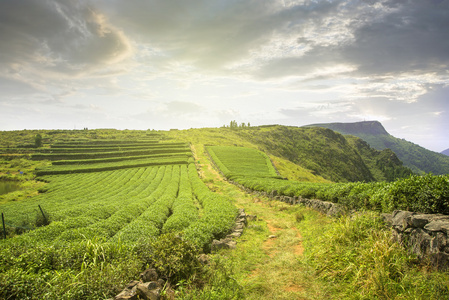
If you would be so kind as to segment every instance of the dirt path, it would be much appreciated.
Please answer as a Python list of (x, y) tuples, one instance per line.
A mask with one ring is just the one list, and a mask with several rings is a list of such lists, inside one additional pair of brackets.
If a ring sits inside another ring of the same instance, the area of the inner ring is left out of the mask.
[(201, 161), (200, 171), (211, 189), (219, 193), (225, 194), (233, 198), (237, 207), (244, 208), (247, 214), (258, 216), (256, 221), (250, 221), (243, 234), (237, 241), (237, 248), (224, 255), (235, 264), (235, 278), (244, 289), (247, 299), (326, 299), (322, 293), (320, 286), (310, 276), (302, 262), (304, 251), (301, 234), (297, 227), (298, 223), (295, 215), (297, 208), (284, 203), (246, 194), (237, 187), (225, 181), (213, 167), (209, 164), (205, 154), (197, 152), (197, 160)]

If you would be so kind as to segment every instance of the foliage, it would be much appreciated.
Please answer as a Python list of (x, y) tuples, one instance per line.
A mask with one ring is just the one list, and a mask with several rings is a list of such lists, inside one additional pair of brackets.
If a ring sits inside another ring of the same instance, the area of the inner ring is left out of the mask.
[(420, 176), (410, 176), (409, 178), (389, 184), (375, 192), (372, 197), (371, 202), (382, 205), (382, 211), (391, 211), (397, 209), (422, 212), (425, 213), (438, 213), (449, 214), (449, 175), (443, 175), (435, 176), (431, 174)]
[[(241, 137), (258, 145), (261, 150), (272, 155), (285, 158), (303, 167), (313, 171), (314, 173), (334, 182), (342, 182), (369, 181), (393, 179), (410, 174), (410, 170), (405, 170), (401, 164), (395, 164), (393, 159), (388, 161), (386, 166), (385, 161), (380, 158), (382, 155), (380, 152), (370, 148), (367, 144), (363, 145), (356, 145), (340, 134), (328, 129), (316, 127), (312, 128), (304, 128), (281, 126), (273, 126), (266, 128), (257, 127), (250, 130), (242, 130), (235, 132)], [(394, 170), (387, 170), (387, 167)]]
[(121, 243), (106, 243), (101, 240), (85, 240), (73, 243), (57, 244), (51, 246), (34, 242), (30, 240), (25, 244), (15, 243), (12, 239), (2, 244), (0, 259), (0, 298), (5, 299), (94, 299), (111, 297), (115, 294), (130, 280), (141, 270), (141, 263), (133, 249)]
[(205, 250), (206, 252), (210, 250), (210, 244), (214, 238), (219, 239), (226, 235), (230, 230), (234, 224), (235, 218), (237, 215), (237, 210), (228, 197), (217, 194), (210, 191), (197, 174), (196, 168), (194, 164), (190, 164), (188, 168), (189, 176), (193, 192), (203, 208), (203, 213), (202, 218), (190, 224), (183, 232), (186, 239), (193, 242), (196, 246)]
[[(270, 176), (270, 172), (260, 163), (262, 160), (259, 152), (251, 149), (232, 147), (208, 147), (211, 156), (216, 164), (228, 178), (252, 190), (270, 193), (274, 191), (280, 195), (320, 199), (339, 203), (355, 209), (368, 209), (389, 212), (396, 209), (408, 210), (426, 213), (442, 213), (449, 214), (449, 175), (434, 176), (430, 174), (423, 176), (411, 175), (407, 178), (390, 183), (385, 182), (379, 183), (345, 183), (333, 184), (290, 181), (280, 179), (275, 176)], [(252, 162), (246, 166), (245, 161)]]
[[(197, 253), (204, 247), (206, 251), (213, 238), (224, 236), (232, 227), (237, 211), (228, 198), (213, 194), (199, 178), (194, 165), (187, 167), (192, 155), (187, 144), (176, 142), (166, 143), (113, 140), (90, 141), (86, 138), (74, 141), (64, 142), (41, 151), (56, 150), (52, 153), (33, 154), (55, 159), (56, 164), (36, 172), (47, 184), (38, 196), (26, 200), (2, 204), (2, 210), (11, 226), (20, 226), (37, 215), (43, 217), (36, 206), (45, 207), (46, 216), (51, 216), (51, 224), (2, 241), (0, 265), (2, 284), (0, 288), (0, 298), (5, 295), (21, 298), (52, 299), (56, 298), (69, 299), (106, 298), (118, 292), (117, 287), (130, 280), (130, 274), (137, 276), (139, 270), (148, 263), (152, 263), (168, 278), (175, 281), (188, 278), (193, 275), (198, 266)], [(151, 258), (138, 253), (139, 249), (147, 248), (151, 248)], [(116, 246), (127, 253), (119, 257), (112, 254)], [(14, 167), (22, 166), (27, 161), (33, 166), (38, 163), (26, 160), (19, 163), (13, 160)], [(178, 233), (185, 235), (185, 239), (172, 239)], [(118, 268), (132, 272), (121, 275)], [(72, 161), (56, 161), (71, 156)], [(169, 233), (158, 238), (162, 230)], [(126, 266), (126, 258), (134, 262)], [(89, 157), (101, 157), (90, 162)], [(92, 291), (95, 285), (102, 286)], [(195, 194), (199, 201), (194, 201)], [(148, 154), (137, 156), (143, 152)], [(102, 274), (104, 279), (98, 278)]]
[(318, 124), (315, 126), (325, 127), (344, 134), (348, 134), (356, 136), (364, 140), (373, 148), (378, 150), (391, 149), (404, 164), (413, 171), (420, 174), (427, 173), (432, 173), (438, 175), (449, 174), (449, 157), (442, 154), (431, 151), (420, 146), (407, 141), (403, 139), (396, 138), (387, 133), (379, 122), (373, 121), (374, 122), (338, 123)]
[(394, 152), (389, 149), (384, 149), (380, 151), (374, 149), (369, 146), (366, 142), (361, 139), (351, 136), (345, 136), (348, 141), (360, 154), (363, 157), (364, 161), (370, 169), (376, 181), (387, 181), (391, 182), (399, 178), (405, 178), (410, 175), (415, 174), (408, 168), (403, 166), (403, 163), (399, 159)]
[[(249, 122), (247, 124), (243, 122), (240, 125), (236, 122), (238, 121), (233, 120), (231, 121), (230, 122), (230, 123), (228, 127), (233, 130), (237, 129), (242, 128), (250, 127), (251, 126)], [(227, 125), (222, 126), (225, 128), (226, 126)]]
[(188, 299), (195, 300), (207, 300), (211, 299), (224, 300), (233, 300), (244, 299), (245, 297), (244, 289), (239, 284), (234, 277), (234, 267), (227, 257), (223, 257), (219, 255), (211, 257), (210, 263), (202, 269), (202, 273), (196, 282), (194, 281), (186, 281), (186, 289), (182, 284), (178, 283), (176, 298), (188, 300)]
[(42, 137), (39, 133), (37, 134), (36, 135), (34, 140), (34, 144), (36, 148), (41, 147), (42, 147)]
[(407, 210), (425, 213), (440, 213), (449, 214), (449, 175), (441, 175), (437, 176), (429, 174), (423, 176), (417, 175), (413, 175), (408, 178), (389, 183), (382, 182), (378, 183), (345, 183), (335, 184), (300, 182), (288, 181), (276, 179), (249, 177), (236, 177), (232, 179), (246, 187), (254, 190), (269, 193), (276, 190), (279, 195), (302, 197), (305, 198), (317, 198), (322, 200), (334, 202), (342, 204), (354, 209), (367, 209), (385, 212), (390, 212), (394, 210)]
[[(268, 155), (278, 167), (278, 169), (282, 176), (294, 180), (303, 180), (315, 182), (326, 182), (327, 180), (320, 176), (312, 173), (312, 171), (302, 166), (300, 166), (284, 158), (270, 154), (269, 151), (264, 150), (263, 145), (255, 143), (247, 138), (245, 132), (252, 134), (259, 134), (259, 131), (268, 130), (272, 129), (259, 126), (261, 127), (248, 127), (236, 131), (225, 128), (210, 128), (194, 129), (179, 131), (172, 131), (165, 133), (173, 139), (188, 140), (193, 144), (194, 144), (198, 151), (203, 151), (205, 145), (235, 146), (256, 149), (263, 151)], [(291, 171), (294, 167), (295, 171)]]
[[(414, 176), (388, 183), (341, 183), (337, 184), (302, 182), (280, 179), (264, 151), (270, 154), (273, 161), (285, 170), (297, 165), (285, 162), (286, 157), (301, 165), (301, 170), (309, 180), (325, 181), (304, 168), (334, 180), (349, 181), (359, 178), (376, 179), (392, 179), (405, 174), (397, 167), (399, 163), (389, 151), (376, 152), (357, 140), (353, 140), (324, 129), (302, 129), (276, 126), (266, 127), (242, 127), (238, 130), (218, 129), (160, 132), (117, 131), (111, 130), (0, 132), (3, 157), (2, 170), (27, 167), (25, 176), (33, 176), (33, 170), (37, 164), (45, 165), (47, 159), (53, 160), (53, 166), (40, 170), (40, 179), (47, 183), (38, 195), (19, 201), (15, 196), (0, 206), (9, 223), (20, 226), (38, 214), (37, 204), (42, 205), (51, 217), (51, 224), (0, 242), (0, 298), (33, 299), (90, 299), (107, 298), (117, 293), (130, 279), (135, 279), (147, 264), (155, 264), (166, 277), (177, 281), (180, 290), (184, 284), (207, 285), (194, 296), (198, 299), (240, 299), (243, 293), (227, 269), (213, 264), (209, 271), (200, 273), (194, 256), (200, 251), (208, 252), (211, 241), (226, 236), (234, 224), (237, 211), (229, 196), (212, 192), (199, 177), (188, 144), (178, 141), (187, 140), (197, 143), (193, 149), (203, 152), (205, 143), (243, 148), (209, 147), (216, 163), (235, 181), (252, 189), (269, 193), (275, 190), (281, 195), (309, 197), (317, 197), (354, 207), (388, 211), (395, 209), (414, 209), (425, 212), (447, 212), (449, 176)], [(399, 255), (400, 266), (391, 266), (390, 253), (397, 253), (382, 246), (378, 252), (384, 253), (388, 260), (381, 260), (376, 266), (387, 265), (383, 272), (371, 267), (366, 270), (341, 270), (347, 261), (352, 269), (355, 254), (335, 251), (341, 256), (334, 272), (346, 280), (361, 278), (364, 283), (356, 286), (367, 295), (381, 297), (381, 293), (373, 292), (367, 279), (371, 273), (374, 282), (385, 282), (390, 285), (393, 278), (406, 278), (394, 274), (405, 272)], [(378, 230), (377, 225), (365, 221), (337, 228), (345, 236), (338, 238), (328, 235), (332, 249), (358, 241), (370, 240), (369, 225)], [(41, 134), (43, 143), (51, 147), (37, 149), (29, 147), (29, 141), (37, 134)], [(296, 214), (296, 220), (307, 225), (308, 215)], [(29, 154), (46, 160), (38, 162), (27, 160)], [(355, 232), (358, 228), (363, 229), (365, 233)], [(323, 272), (323, 278), (333, 278)], [(191, 278), (198, 274), (199, 282)], [(445, 296), (445, 289), (441, 288), (441, 295)], [(322, 265), (322, 271), (331, 266)], [(382, 272), (388, 273), (383, 281)], [(382, 238), (382, 234), (370, 235)], [(350, 158), (346, 167), (345, 158)]]
[(192, 243), (173, 233), (166, 234), (163, 234), (151, 244), (151, 254), (153, 266), (157, 269), (158, 274), (175, 283), (183, 279), (185, 280), (199, 272), (201, 264), (199, 262), (197, 257), (199, 253), (198, 249)]
[(187, 165), (182, 165), (181, 170), (180, 181), (178, 194), (172, 205), (172, 213), (163, 226), (162, 231), (163, 233), (172, 232), (178, 232), (187, 227), (193, 222), (197, 220), (199, 216), (197, 208), (193, 199), (192, 189), (190, 181), (188, 176), (187, 169)]
[(422, 271), (416, 264), (417, 260), (398, 244), (391, 239), (390, 230), (386, 228), (374, 213), (363, 213), (350, 217), (346, 217), (332, 221), (328, 220), (326, 224), (307, 221), (301, 222), (300, 227), (308, 229), (304, 231), (305, 262), (315, 270), (317, 276), (325, 282), (334, 284), (337, 288), (338, 298), (351, 299), (441, 299), (449, 297), (449, 287), (447, 283), (448, 278), (447, 274), (436, 272), (427, 273)]

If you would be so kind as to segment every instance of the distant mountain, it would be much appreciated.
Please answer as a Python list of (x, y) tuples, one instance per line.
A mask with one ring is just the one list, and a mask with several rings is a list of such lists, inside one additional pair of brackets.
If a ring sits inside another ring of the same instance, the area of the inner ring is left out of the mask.
[(391, 149), (405, 165), (417, 173), (432, 173), (436, 175), (445, 174), (449, 174), (449, 156), (431, 151), (408, 141), (394, 137), (387, 132), (380, 122), (376, 121), (363, 121), (365, 122), (345, 123), (328, 123), (307, 125), (306, 127), (320, 127), (327, 128), (345, 135), (352, 135), (360, 138), (364, 140), (372, 147), (378, 150)]
[[(380, 122), (376, 121), (363, 121), (365, 122), (345, 123), (332, 123), (314, 124), (306, 126), (307, 127), (313, 126), (314, 127), (322, 127), (327, 128), (340, 133), (348, 135), (355, 135), (355, 136), (364, 134), (365, 135), (372, 135), (376, 136), (381, 135), (390, 135), (385, 129)], [(377, 150), (382, 150), (381, 148)]]
[(449, 156), (449, 148), (445, 150), (440, 153), (443, 154)]

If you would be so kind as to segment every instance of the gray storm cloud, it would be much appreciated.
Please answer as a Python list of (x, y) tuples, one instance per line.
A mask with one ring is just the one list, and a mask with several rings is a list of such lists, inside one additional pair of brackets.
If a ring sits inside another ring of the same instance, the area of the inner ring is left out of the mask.
[(0, 45), (0, 67), (5, 74), (13, 75), (24, 70), (37, 69), (64, 74), (74, 74), (82, 73), (99, 65), (115, 62), (126, 56), (130, 50), (130, 46), (124, 35), (108, 23), (105, 17), (84, 1), (56, 1), (44, 0), (40, 1), (24, 0), (17, 1), (0, 1), (0, 34), (2, 41)]
[(325, 66), (344, 65), (354, 67), (356, 76), (383, 75), (387, 73), (445, 73), (449, 60), (449, 1), (296, 1), (267, 1), (263, 0), (231, 1), (179, 0), (165, 1), (132, 0), (126, 1), (89, 1), (22, 0), (18, 1), (1, 1), (0, 6), (0, 33), (3, 41), (0, 45), (0, 65), (4, 71), (12, 74), (19, 71), (27, 63), (63, 73), (78, 73), (103, 64), (117, 62), (131, 54), (131, 39), (164, 52), (165, 58), (154, 56), (155, 65), (174, 61), (188, 63), (200, 69), (232, 72), (228, 67), (236, 63), (243, 65), (236, 71), (260, 78), (272, 78), (296, 75), (300, 73), (312, 72)]
[[(182, 60), (204, 69), (217, 69), (242, 60), (249, 60), (256, 65), (249, 69), (259, 78), (290, 76), (299, 72), (311, 72), (322, 65), (345, 64), (356, 67), (356, 73), (360, 76), (410, 72), (445, 72), (449, 58), (449, 1), (361, 1), (266, 1), (262, 0), (234, 1), (155, 1), (131, 0), (124, 2), (115, 0), (112, 9), (109, 2), (103, 2), (104, 9), (108, 11), (118, 25), (129, 30), (134, 37), (155, 47), (167, 51), (167, 55), (175, 60)], [(280, 39), (292, 39), (297, 42), (281, 45), (269, 53), (263, 51), (265, 46), (272, 46)], [(306, 49), (292, 55), (292, 48)]]

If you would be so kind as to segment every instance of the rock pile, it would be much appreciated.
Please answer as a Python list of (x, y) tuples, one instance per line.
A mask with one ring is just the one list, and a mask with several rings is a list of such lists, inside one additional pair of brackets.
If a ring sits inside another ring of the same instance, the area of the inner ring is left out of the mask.
[[(150, 268), (146, 270), (140, 274), (140, 281), (131, 281), (125, 288), (125, 289), (113, 298), (108, 300), (135, 300), (139, 299), (150, 300), (159, 300), (161, 297), (161, 292), (164, 287), (165, 283), (163, 279), (159, 278), (157, 273), (155, 269)], [(170, 293), (170, 291), (167, 292)]]
[(449, 242), (448, 238), (449, 230), (449, 215), (435, 214), (422, 214), (413, 212), (397, 210), (390, 214), (382, 214), (383, 220), (392, 227), (393, 235), (394, 239), (414, 253), (421, 259), (428, 259), (433, 266), (440, 270), (448, 270), (449, 266)]
[(310, 199), (299, 197), (277, 196), (274, 199), (284, 202), (292, 204), (296, 204), (300, 203), (306, 206), (314, 209), (329, 216), (336, 217), (340, 217), (346, 213), (344, 207), (338, 204), (326, 201), (315, 199)]
[(219, 250), (220, 249), (233, 249), (236, 247), (236, 243), (233, 239), (241, 236), (243, 232), (244, 228), (247, 224), (247, 216), (244, 210), (245, 209), (240, 209), (236, 219), (234, 227), (231, 233), (226, 236), (225, 238), (218, 240), (213, 240), (211, 247), (211, 252), (215, 252)]

